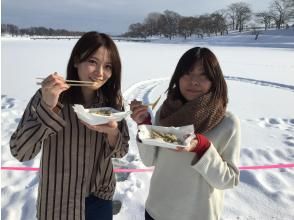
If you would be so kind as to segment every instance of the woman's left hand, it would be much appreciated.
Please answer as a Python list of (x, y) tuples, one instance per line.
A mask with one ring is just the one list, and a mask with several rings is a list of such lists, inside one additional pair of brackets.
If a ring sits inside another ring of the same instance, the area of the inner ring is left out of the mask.
[(106, 124), (98, 125), (91, 125), (86, 123), (82, 121), (81, 122), (90, 129), (98, 132), (107, 134), (108, 139), (109, 143), (111, 146), (115, 145), (118, 135), (119, 131), (118, 127), (118, 123), (115, 121), (111, 121)]
[(198, 143), (198, 140), (196, 139), (192, 139), (189, 145), (190, 146), (185, 147), (181, 147), (177, 146), (175, 151), (180, 152), (195, 152), (196, 147)]
[(111, 121), (106, 124), (98, 125), (91, 125), (86, 123), (82, 121), (82, 123), (86, 125), (89, 129), (93, 130), (110, 135), (114, 133), (117, 133), (118, 131), (118, 125), (116, 121)]

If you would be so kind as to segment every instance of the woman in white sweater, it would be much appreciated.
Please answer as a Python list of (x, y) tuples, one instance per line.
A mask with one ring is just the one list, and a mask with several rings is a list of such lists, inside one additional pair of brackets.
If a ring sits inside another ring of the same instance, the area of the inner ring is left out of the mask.
[[(240, 154), (240, 126), (238, 118), (231, 113), (226, 111), (228, 100), (226, 83), (216, 56), (207, 48), (196, 47), (189, 50), (180, 58), (170, 82), (166, 99), (156, 114), (154, 124), (167, 127), (172, 126), (176, 127), (193, 124), (196, 136), (195, 140), (191, 141), (190, 146), (174, 150), (142, 144), (138, 138), (137, 142), (141, 158), (145, 166), (154, 166), (154, 171), (151, 180), (149, 192), (145, 207), (145, 220), (216, 220), (220, 218), (223, 205), (224, 189), (234, 188), (239, 182), (239, 174), (238, 165)], [(132, 118), (138, 124), (151, 124), (151, 118), (146, 107), (139, 101), (134, 100), (131, 104)]]

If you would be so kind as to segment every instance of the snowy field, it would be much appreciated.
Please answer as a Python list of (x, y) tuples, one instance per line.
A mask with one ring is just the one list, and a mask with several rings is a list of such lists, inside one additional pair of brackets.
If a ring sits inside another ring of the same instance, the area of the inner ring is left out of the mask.
[[(220, 42), (208, 40), (183, 42), (182, 40), (166, 41), (156, 40), (150, 43), (117, 42), (123, 65), (123, 72), (122, 85), (124, 98), (129, 102), (134, 98), (148, 102), (154, 100), (166, 90), (169, 80), (180, 57), (187, 49), (199, 45), (209, 47), (218, 57), (227, 81), (229, 90), (229, 104), (228, 109), (240, 117), (242, 134), (240, 167), (244, 167), (241, 171), (241, 181), (238, 187), (230, 190), (226, 190), (223, 220), (289, 220), (294, 219), (294, 168), (250, 169), (245, 167), (283, 164), (288, 165), (294, 164), (294, 113), (293, 109), (294, 97), (294, 30), (293, 34), (277, 35), (261, 35), (259, 41), (254, 41), (254, 36), (238, 36), (236, 41), (223, 38)], [(64, 75), (66, 67), (67, 60), (76, 40), (36, 40), (3, 38), (1, 42), (2, 46), (1, 67), (1, 167), (15, 167), (24, 166), (39, 168), (39, 156), (31, 161), (20, 163), (10, 155), (9, 140), (12, 133), (16, 128), (24, 109), (29, 99), (38, 88), (35, 84), (35, 78), (45, 76), (56, 71)], [(1, 219), (10, 220), (34, 220), (38, 181), (38, 171), (15, 171), (1, 170)], [(123, 201), (121, 212), (113, 218), (116, 220), (143, 220), (144, 204), (148, 192), (150, 179), (152, 172), (135, 173), (117, 173), (117, 187), (114, 198)], [(137, 127), (129, 117), (127, 120), (131, 136), (129, 153), (122, 159), (114, 159), (115, 168), (123, 168), (132, 169), (145, 168), (140, 159), (135, 140)]]

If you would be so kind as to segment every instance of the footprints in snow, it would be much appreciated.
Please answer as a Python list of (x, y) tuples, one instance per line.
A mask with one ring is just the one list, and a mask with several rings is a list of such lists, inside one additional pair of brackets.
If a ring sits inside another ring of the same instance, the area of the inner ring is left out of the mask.
[[(294, 131), (294, 120), (293, 118), (289, 119), (285, 118), (284, 119), (280, 118), (260, 118), (256, 120), (254, 120), (248, 119), (247, 122), (251, 123), (255, 123), (259, 126), (263, 128), (269, 128), (278, 129), (286, 132), (283, 135), (283, 139), (284, 138), (283, 142), (287, 145), (291, 147), (294, 147), (294, 136), (292, 135)], [(287, 132), (290, 132), (290, 134), (288, 133)]]
[(260, 118), (258, 121), (258, 125), (261, 127), (265, 127), (269, 128), (269, 127), (281, 129), (281, 130), (294, 131), (294, 119), (290, 119), (272, 118)]
[[(119, 169), (117, 168), (124, 169), (131, 169), (136, 168), (136, 165), (133, 164), (140, 160), (138, 155), (133, 155), (135, 154), (128, 153), (125, 158), (120, 159), (116, 158), (112, 159), (113, 164), (114, 168), (115, 169)], [(127, 173), (123, 172), (124, 173), (116, 173), (116, 178), (117, 182), (122, 182), (128, 179), (128, 178), (130, 174), (131, 173)]]
[(6, 109), (13, 108), (15, 105), (15, 101), (17, 101), (13, 98), (9, 98), (5, 95), (1, 95), (1, 103), (2, 101), (1, 105), (1, 109)]
[(284, 136), (285, 138), (284, 143), (288, 145), (289, 146), (294, 147), (294, 137), (286, 134)]

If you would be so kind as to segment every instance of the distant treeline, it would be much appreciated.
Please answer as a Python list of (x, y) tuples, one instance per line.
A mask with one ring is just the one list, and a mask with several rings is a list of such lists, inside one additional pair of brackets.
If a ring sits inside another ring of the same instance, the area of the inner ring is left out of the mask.
[(20, 28), (17, 26), (13, 24), (1, 24), (1, 34), (9, 34), (13, 36), (22, 36), (26, 35), (31, 36), (75, 36), (80, 36), (85, 32), (70, 31), (63, 29), (55, 29), (43, 27), (36, 27), (24, 28)]
[[(170, 39), (175, 36), (182, 36), (185, 38), (195, 35), (199, 37), (214, 35), (222, 35), (235, 30), (241, 32), (245, 30), (252, 30), (254, 34), (259, 33), (260, 29), (266, 30), (274, 27), (278, 29), (287, 28), (294, 23), (294, 0), (273, 0), (269, 5), (268, 10), (253, 12), (249, 4), (242, 2), (232, 3), (224, 9), (218, 10), (210, 14), (205, 14), (198, 16), (182, 16), (176, 12), (168, 10), (166, 10), (162, 13), (155, 12), (149, 13), (142, 23), (136, 23), (129, 25), (128, 31), (120, 36), (125, 37), (140, 37), (145, 38), (155, 36), (163, 36)], [(41, 27), (20, 28), (13, 24), (1, 24), (1, 30), (2, 34), (8, 34), (16, 36), (20, 35), (39, 36), (80, 36), (85, 32), (70, 31), (63, 29), (56, 29)]]
[(275, 0), (269, 5), (268, 10), (261, 11), (256, 13), (252, 12), (250, 5), (244, 2), (232, 3), (227, 8), (216, 11), (210, 14), (205, 14), (198, 16), (182, 16), (176, 12), (168, 10), (166, 10), (162, 13), (155, 12), (149, 13), (142, 23), (135, 23), (130, 25), (127, 32), (122, 36), (129, 37), (142, 37), (144, 38), (156, 35), (171, 38), (178, 35), (182, 36), (185, 38), (194, 34), (199, 36), (197, 37), (209, 36), (212, 34), (218, 35), (218, 34), (222, 35), (228, 33), (228, 31), (235, 30), (241, 32), (245, 30), (251, 30), (254, 32), (262, 28), (264, 30), (274, 27), (278, 29), (283, 28), (287, 28), (289, 27), (288, 23), (294, 20), (294, 0)]

